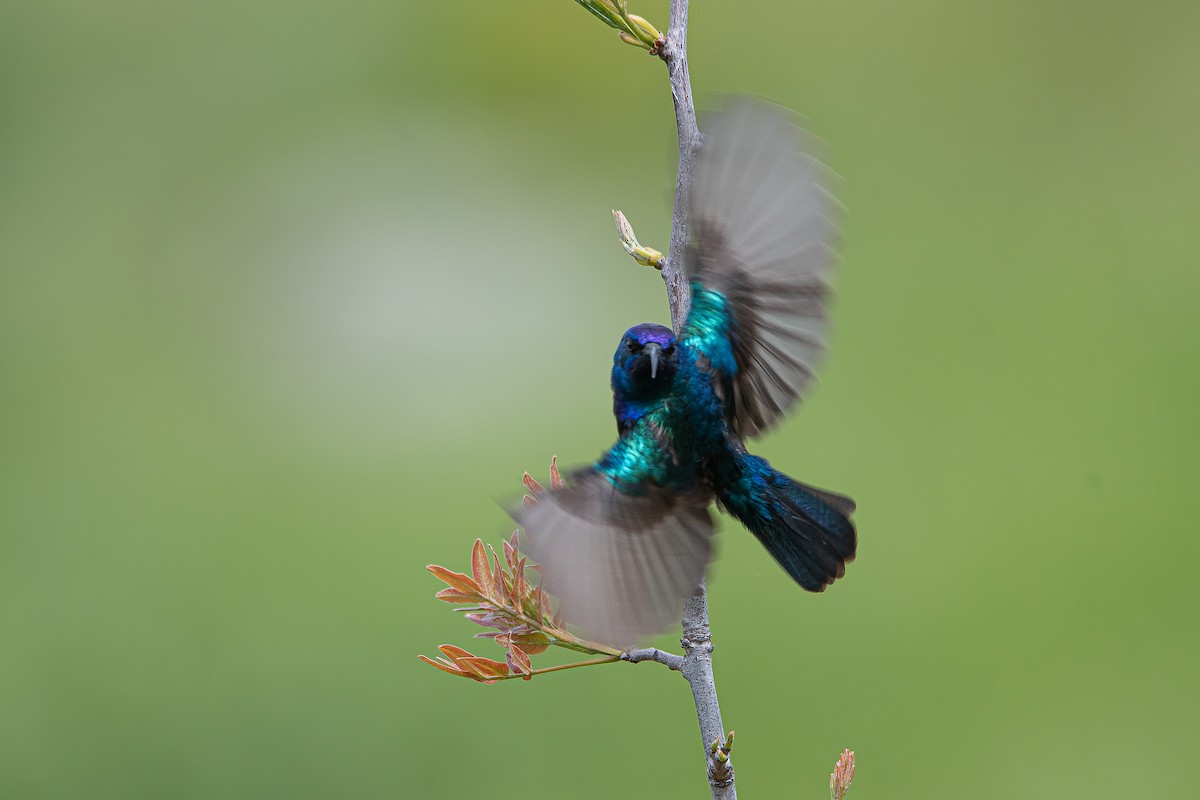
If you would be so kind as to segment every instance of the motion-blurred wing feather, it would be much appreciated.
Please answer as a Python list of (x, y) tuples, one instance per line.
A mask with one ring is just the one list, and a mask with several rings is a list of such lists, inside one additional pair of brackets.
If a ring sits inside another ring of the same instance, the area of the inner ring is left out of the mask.
[(601, 474), (591, 469), (574, 473), (565, 488), (540, 495), (538, 503), (515, 514), (517, 520), (526, 530), (526, 552), (543, 568), (543, 588), (559, 600), (562, 616), (598, 641), (624, 648), (678, 624), (684, 600), (698, 588), (709, 558), (713, 528), (707, 497), (682, 495), (650, 486), (638, 497), (620, 492)]
[[(733, 325), (729, 336), (737, 371), (733, 382), (734, 424), (740, 435), (755, 436), (769, 428), (787, 412), (811, 381), (823, 353), (827, 318), (828, 276), (835, 261), (837, 231), (832, 216), (836, 203), (824, 187), (829, 172), (806, 151), (804, 133), (786, 119), (783, 110), (763, 103), (741, 100), (728, 110), (709, 115), (689, 203), (691, 242), (688, 264), (692, 281), (723, 296)], [(685, 325), (685, 336), (696, 332)]]

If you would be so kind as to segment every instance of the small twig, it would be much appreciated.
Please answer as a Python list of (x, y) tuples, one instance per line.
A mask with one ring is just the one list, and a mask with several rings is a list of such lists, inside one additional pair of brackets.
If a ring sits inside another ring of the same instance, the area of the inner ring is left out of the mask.
[(577, 662), (532, 670), (529, 675), (537, 675), (577, 668), (616, 662), (622, 658), (619, 656), (607, 656), (605, 657), (581, 662)]
[(683, 657), (654, 648), (645, 648), (641, 649), (631, 649), (622, 654), (621, 660), (636, 664), (645, 661), (654, 661), (662, 664), (675, 671), (682, 671)]

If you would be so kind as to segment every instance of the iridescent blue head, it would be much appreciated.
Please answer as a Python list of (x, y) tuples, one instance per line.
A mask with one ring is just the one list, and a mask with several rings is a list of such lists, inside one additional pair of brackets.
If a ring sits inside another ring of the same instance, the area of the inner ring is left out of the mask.
[(626, 330), (615, 352), (611, 381), (614, 397), (614, 410), (620, 430), (624, 430), (669, 394), (677, 369), (676, 341), (673, 332), (668, 328), (654, 323), (644, 323)]

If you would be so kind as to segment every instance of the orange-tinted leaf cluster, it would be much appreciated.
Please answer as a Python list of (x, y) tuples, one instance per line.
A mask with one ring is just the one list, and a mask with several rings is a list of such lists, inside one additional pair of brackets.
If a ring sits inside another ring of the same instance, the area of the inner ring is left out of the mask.
[(446, 658), (431, 659), (423, 654), (417, 657), (423, 661), (446, 672), (490, 684), (496, 680), (510, 678), (508, 664), (476, 656), (461, 648), (446, 644), (438, 648)]
[[(440, 649), (450, 660), (421, 657), (425, 662), (448, 672), (488, 683), (500, 678), (521, 677), (528, 680), (534, 671), (529, 657), (544, 652), (554, 641), (545, 631), (567, 639), (564, 622), (554, 614), (549, 596), (539, 587), (531, 586), (527, 574), (527, 559), (518, 553), (518, 533), (514, 532), (511, 538), (503, 542), (503, 561), (497, 552), (477, 538), (472, 549), (471, 574), (458, 573), (436, 564), (426, 568), (449, 587), (437, 593), (438, 599), (465, 607), (460, 609), (468, 620), (495, 630), (477, 635), (481, 638), (491, 638), (507, 650), (505, 663), (479, 658), (459, 648), (444, 644)], [(552, 482), (557, 476), (557, 470), (552, 468)]]
[[(619, 660), (620, 652), (601, 644), (581, 640), (566, 630), (566, 622), (552, 608), (550, 597), (538, 586), (531, 585), (528, 572), (541, 570), (518, 553), (519, 533), (515, 532), (502, 545), (503, 558), (490, 546), (477, 539), (472, 549), (470, 574), (456, 572), (435, 564), (426, 568), (448, 586), (436, 594), (436, 598), (460, 607), (468, 620), (491, 630), (478, 634), (476, 638), (490, 638), (507, 651), (504, 662), (479, 657), (453, 645), (444, 645), (439, 648), (443, 656), (436, 659), (420, 656), (423, 661), (446, 672), (486, 683), (519, 677), (528, 680), (535, 674)], [(551, 644), (578, 652), (607, 656), (601, 659), (534, 670), (530, 658), (545, 651)], [(529, 494), (523, 498), (526, 506), (538, 503), (537, 496), (547, 490), (526, 472), (522, 481)], [(565, 486), (555, 458), (551, 458), (550, 483), (552, 490)]]
[[(523, 500), (526, 507), (530, 507), (538, 502), (537, 495), (545, 491), (544, 487), (527, 472), (523, 475), (523, 483), (529, 493), (524, 496)], [(550, 468), (550, 480), (552, 489), (558, 489), (566, 486), (557, 465), (557, 456), (552, 456)]]

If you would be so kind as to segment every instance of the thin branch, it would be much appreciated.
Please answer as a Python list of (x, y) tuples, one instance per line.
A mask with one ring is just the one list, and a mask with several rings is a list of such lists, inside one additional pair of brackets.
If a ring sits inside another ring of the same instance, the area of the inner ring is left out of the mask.
[(631, 649), (622, 654), (621, 659), (630, 663), (640, 663), (644, 661), (653, 661), (663, 664), (672, 670), (682, 672), (683, 657), (654, 648), (644, 648), (642, 649)]
[[(678, 173), (668, 258), (662, 269), (670, 306), (673, 328), (679, 333), (690, 307), (690, 290), (686, 276), (687, 243), (689, 235), (686, 205), (693, 181), (700, 135), (697, 125), (686, 55), (687, 39), (688, 0), (671, 0), (669, 24), (665, 42), (659, 53), (666, 64), (677, 121), (679, 153)], [(712, 643), (705, 584), (702, 580), (696, 593), (686, 601), (682, 623), (683, 629), (682, 645), (684, 653), (679, 669), (691, 687), (700, 728), (707, 775), (714, 800), (736, 800), (733, 768), (726, 751), (712, 744), (727, 741), (722, 723), (712, 667)], [(724, 758), (716, 758), (715, 752), (724, 752)]]
[(686, 54), (687, 36), (688, 0), (671, 0), (669, 24), (665, 43), (660, 51), (660, 56), (666, 64), (677, 122), (679, 157), (678, 172), (668, 259), (662, 270), (671, 310), (673, 328), (679, 332), (690, 307), (690, 292), (684, 268), (689, 234), (686, 205), (693, 181), (700, 134), (697, 127)]
[[(606, 657), (580, 662), (576, 662), (560, 665), (532, 670), (529, 674), (534, 675), (546, 674), (554, 672), (582, 667), (612, 663), (621, 660), (621, 656), (606, 656)], [(515, 675), (511, 677), (521, 677)]]
[(702, 582), (697, 592), (685, 602), (682, 643), (684, 655), (681, 671), (691, 688), (700, 726), (708, 777), (714, 800), (736, 800), (733, 767), (729, 760), (719, 761), (713, 758), (712, 743), (726, 740), (722, 722), (712, 666), (713, 645), (709, 623), (705, 583)]

